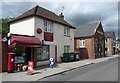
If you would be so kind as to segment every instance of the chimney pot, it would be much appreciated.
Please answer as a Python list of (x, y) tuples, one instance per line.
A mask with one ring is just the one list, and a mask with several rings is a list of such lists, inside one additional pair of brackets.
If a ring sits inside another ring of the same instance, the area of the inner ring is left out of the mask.
[(59, 16), (64, 19), (64, 17), (63, 13), (60, 13)]

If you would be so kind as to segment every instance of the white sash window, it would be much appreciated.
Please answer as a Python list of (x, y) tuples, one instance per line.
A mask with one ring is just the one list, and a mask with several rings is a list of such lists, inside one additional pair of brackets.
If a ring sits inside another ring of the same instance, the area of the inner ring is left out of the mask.
[(80, 48), (84, 48), (85, 46), (85, 40), (84, 39), (80, 39)]

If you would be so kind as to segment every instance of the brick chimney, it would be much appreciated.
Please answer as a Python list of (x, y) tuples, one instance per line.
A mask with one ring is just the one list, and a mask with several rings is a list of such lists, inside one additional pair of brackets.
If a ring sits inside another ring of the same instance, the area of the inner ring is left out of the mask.
[(60, 13), (59, 16), (64, 19), (64, 17), (63, 13)]

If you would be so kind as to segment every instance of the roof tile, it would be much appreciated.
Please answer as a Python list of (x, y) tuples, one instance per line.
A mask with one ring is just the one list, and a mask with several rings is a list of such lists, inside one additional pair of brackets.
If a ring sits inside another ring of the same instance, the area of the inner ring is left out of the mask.
[(76, 26), (75, 34), (75, 38), (84, 37), (89, 37), (93, 35), (96, 29), (98, 24), (100, 23), (98, 22), (96, 23), (94, 23), (81, 25), (77, 27)]
[(75, 27), (70, 24), (64, 20), (64, 19), (52, 12), (46, 9), (39, 6), (37, 6), (33, 8), (24, 13), (16, 18), (14, 20), (10, 21), (10, 23), (15, 22), (21, 19), (25, 18), (29, 16), (34, 16), (32, 15), (37, 16), (38, 16), (51, 20), (62, 24), (70, 27), (71, 28), (75, 29)]

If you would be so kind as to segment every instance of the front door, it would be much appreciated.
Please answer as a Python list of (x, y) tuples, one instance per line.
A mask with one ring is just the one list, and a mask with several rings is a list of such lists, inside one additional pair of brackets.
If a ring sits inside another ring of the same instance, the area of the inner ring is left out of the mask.
[(55, 62), (57, 62), (57, 45), (55, 45)]

